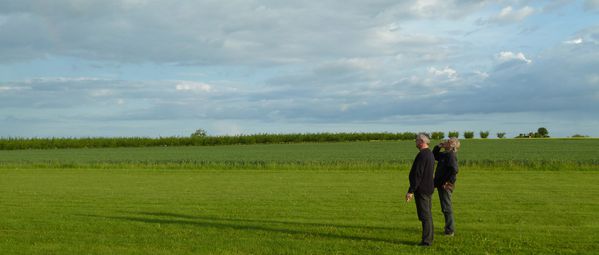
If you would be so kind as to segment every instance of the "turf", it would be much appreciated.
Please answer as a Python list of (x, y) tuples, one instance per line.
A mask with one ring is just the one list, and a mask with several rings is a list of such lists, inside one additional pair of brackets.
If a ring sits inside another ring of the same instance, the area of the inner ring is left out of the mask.
[(441, 236), (442, 220), (437, 197), (433, 205), (436, 237), (432, 248), (415, 247), (421, 233), (414, 204), (402, 201), (407, 185), (407, 170), (370, 171), (246, 170), (212, 171), (206, 170), (84, 169), (52, 170), (0, 169), (0, 251), (4, 254), (419, 254), (438, 253), (449, 254), (480, 253), (561, 254), (591, 254), (599, 250), (597, 242), (599, 207), (599, 173), (592, 171), (461, 171), (454, 199), (457, 232), (455, 237)]

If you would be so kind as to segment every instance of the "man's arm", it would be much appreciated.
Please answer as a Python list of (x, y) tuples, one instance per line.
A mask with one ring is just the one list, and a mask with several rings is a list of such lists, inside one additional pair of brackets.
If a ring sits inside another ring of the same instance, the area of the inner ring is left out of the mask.
[(433, 153), (435, 160), (439, 161), (441, 158), (441, 154), (440, 149), (441, 149), (440, 145), (436, 145), (433, 149)]
[(420, 184), (420, 183), (422, 179), (423, 169), (422, 158), (420, 152), (416, 157), (413, 163), (409, 176), (410, 188), (409, 186), (408, 192), (413, 194)]

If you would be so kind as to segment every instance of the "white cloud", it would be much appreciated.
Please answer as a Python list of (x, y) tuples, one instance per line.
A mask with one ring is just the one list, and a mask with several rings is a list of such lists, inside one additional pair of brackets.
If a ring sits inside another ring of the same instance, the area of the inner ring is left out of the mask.
[(438, 69), (434, 67), (430, 67), (429, 69), (429, 73), (437, 77), (440, 77), (445, 78), (452, 81), (457, 79), (458, 78), (458, 74), (457, 71), (449, 67), (441, 68), (443, 69)]
[(490, 75), (486, 72), (484, 72), (477, 70), (473, 72), (482, 79), (483, 79), (483, 80), (488, 78)]
[(486, 20), (481, 21), (481, 23), (488, 23), (505, 24), (510, 23), (519, 22), (523, 20), (531, 15), (535, 13), (535, 9), (529, 6), (525, 6), (520, 9), (515, 9), (511, 6), (507, 6), (502, 9), (499, 13), (493, 16)]
[(522, 52), (514, 53), (510, 51), (504, 51), (502, 52), (501, 52), (495, 57), (501, 62), (520, 61), (529, 64), (533, 61), (531, 60), (526, 58), (526, 57)]
[(576, 38), (571, 40), (564, 41), (565, 44), (581, 44), (583, 41), (583, 39), (579, 37), (580, 38)]
[(213, 89), (211, 85), (205, 83), (189, 81), (181, 81), (174, 87), (179, 91), (188, 91), (205, 92), (209, 92), (213, 91)]
[(0, 86), (0, 93), (10, 91), (28, 90), (32, 89), (30, 88), (32, 87), (22, 86)]
[(82, 82), (105, 81), (106, 81), (106, 79), (95, 77), (36, 77), (38, 78), (34, 78), (28, 79), (24, 82), (27, 83), (63, 83)]
[(98, 90), (94, 90), (90, 92), (90, 95), (94, 97), (102, 97), (109, 96), (113, 95), (114, 92), (112, 90), (106, 89), (100, 89)]

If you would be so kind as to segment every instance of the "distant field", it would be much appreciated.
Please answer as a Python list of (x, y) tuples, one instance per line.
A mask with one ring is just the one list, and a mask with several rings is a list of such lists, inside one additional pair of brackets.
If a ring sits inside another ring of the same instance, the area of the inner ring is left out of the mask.
[(0, 151), (0, 254), (433, 254), (595, 254), (599, 249), (596, 239), (599, 232), (599, 140), (595, 139), (464, 140), (458, 156), (461, 166), (454, 201), (458, 234), (452, 238), (442, 236), (442, 219), (438, 199), (434, 196), (435, 245), (429, 249), (416, 248), (420, 233), (414, 203), (404, 203), (409, 166), (417, 151), (412, 141), (392, 142), (318, 143), (192, 147), (26, 150)]
[[(395, 142), (358, 142), (243, 145), (184, 147), (113, 148), (85, 149), (16, 150), (10, 151), (0, 151), (0, 166), (24, 166), (34, 164), (39, 166), (69, 164), (65, 168), (80, 165), (88, 167), (92, 164), (119, 164), (123, 167), (143, 167), (147, 165), (160, 164), (173, 166), (184, 165), (191, 168), (195, 165), (227, 164), (234, 168), (254, 168), (263, 164), (274, 163), (301, 167), (304, 163), (324, 167), (338, 165), (354, 165), (358, 168), (363, 167), (373, 167), (378, 164), (382, 164), (382, 168), (410, 164), (416, 152), (413, 141), (397, 141)], [(599, 139), (499, 139), (477, 140), (462, 140), (462, 149), (457, 156), (465, 167), (470, 163), (479, 166), (491, 165), (495, 162), (513, 162), (532, 165), (545, 161), (571, 164), (575, 167), (578, 164), (599, 166)]]

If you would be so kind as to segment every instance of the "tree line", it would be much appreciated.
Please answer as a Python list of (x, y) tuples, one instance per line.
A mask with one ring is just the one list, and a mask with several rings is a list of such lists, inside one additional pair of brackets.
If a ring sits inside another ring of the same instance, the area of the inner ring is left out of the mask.
[[(75, 138), (0, 138), (0, 150), (37, 149), (89, 148), (145, 147), (174, 146), (207, 146), (245, 144), (268, 144), (291, 143), (314, 142), (341, 142), (364, 141), (375, 141), (414, 140), (417, 134), (413, 132), (393, 133), (386, 132), (370, 133), (303, 133), (281, 134), (258, 134), (223, 136), (209, 136), (206, 131), (202, 129), (198, 129), (188, 137), (161, 137), (157, 138), (143, 137), (97, 137)], [(515, 138), (534, 137), (548, 137), (548, 131), (544, 128), (539, 128), (538, 132), (529, 136), (522, 135)], [(445, 139), (445, 132), (436, 131), (437, 132), (426, 133), (434, 140)], [(474, 138), (474, 131), (464, 131), (463, 138), (470, 139)], [(456, 131), (450, 131), (447, 136), (459, 138), (460, 133)], [(489, 135), (489, 131), (479, 131), (480, 138), (487, 138)], [(497, 138), (505, 138), (505, 132), (497, 133)]]
[(185, 137), (161, 137), (157, 138), (141, 137), (116, 137), (112, 138), (104, 137), (72, 138), (4, 138), (0, 139), (0, 150), (35, 149), (89, 148), (143, 147), (176, 146), (213, 146), (217, 145), (252, 144), (267, 144), (290, 143), (315, 142), (341, 142), (383, 140), (412, 140), (416, 138), (416, 133), (409, 132), (399, 133), (307, 133), (282, 134), (259, 134), (224, 136), (209, 136), (204, 132), (196, 132), (193, 136)]

